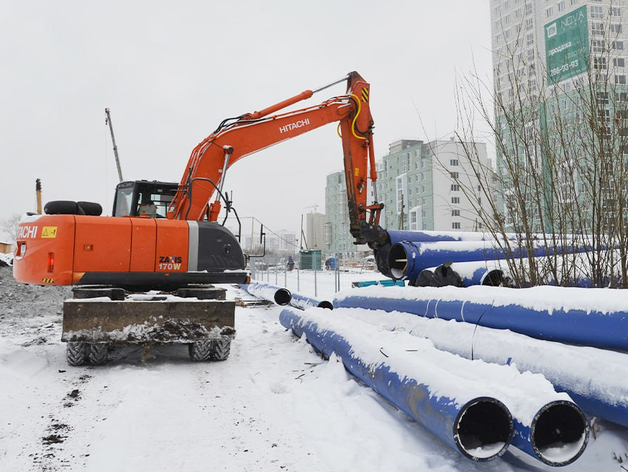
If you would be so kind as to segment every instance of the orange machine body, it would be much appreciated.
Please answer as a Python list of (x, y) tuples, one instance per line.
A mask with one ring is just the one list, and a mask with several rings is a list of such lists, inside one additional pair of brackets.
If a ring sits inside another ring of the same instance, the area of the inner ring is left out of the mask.
[[(86, 273), (115, 273), (146, 272), (166, 274), (188, 271), (189, 230), (187, 221), (159, 220), (151, 218), (131, 217), (120, 218), (77, 215), (45, 215), (27, 217), (20, 223), (14, 268), (14, 277), (22, 282), (36, 284), (67, 285), (79, 283)], [(20, 263), (24, 258), (28, 258), (28, 264)]]

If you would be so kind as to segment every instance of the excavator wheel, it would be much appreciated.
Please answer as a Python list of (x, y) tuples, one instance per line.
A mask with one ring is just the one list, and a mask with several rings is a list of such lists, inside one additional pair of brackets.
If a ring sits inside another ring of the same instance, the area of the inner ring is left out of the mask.
[(212, 341), (208, 340), (204, 340), (196, 342), (190, 343), (188, 346), (190, 359), (195, 362), (201, 362), (210, 360), (212, 352)]
[(88, 358), (90, 363), (94, 365), (102, 365), (106, 363), (108, 359), (108, 344), (104, 343), (96, 343), (94, 344), (89, 344), (89, 351)]
[(230, 353), (231, 337), (222, 337), (221, 339), (212, 341), (212, 346), (211, 359), (215, 361), (224, 361), (229, 357)]
[(86, 343), (82, 342), (68, 342), (66, 346), (66, 355), (67, 363), (72, 366), (80, 366), (86, 364), (88, 360), (89, 356), (89, 347)]

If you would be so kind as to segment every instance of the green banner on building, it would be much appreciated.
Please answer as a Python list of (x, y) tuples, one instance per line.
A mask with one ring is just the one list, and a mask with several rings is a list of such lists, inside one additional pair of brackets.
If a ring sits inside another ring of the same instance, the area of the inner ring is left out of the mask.
[(589, 40), (587, 12), (587, 6), (585, 5), (545, 25), (546, 64), (549, 83), (557, 83), (587, 71), (589, 64)]

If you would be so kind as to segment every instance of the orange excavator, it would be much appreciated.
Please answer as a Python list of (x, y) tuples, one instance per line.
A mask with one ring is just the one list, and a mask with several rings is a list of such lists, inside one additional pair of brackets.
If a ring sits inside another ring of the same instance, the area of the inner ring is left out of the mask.
[[(193, 150), (179, 184), (146, 180), (121, 182), (116, 189), (112, 217), (103, 217), (101, 205), (89, 202), (55, 201), (46, 204), (43, 215), (25, 215), (19, 226), (14, 263), (14, 278), (25, 283), (47, 285), (74, 285), (74, 299), (65, 301), (62, 340), (68, 343), (67, 358), (71, 365), (105, 363), (109, 344), (134, 342), (141, 343), (182, 342), (188, 344), (192, 360), (226, 359), (234, 332), (234, 304), (224, 299), (224, 291), (210, 284), (247, 282), (246, 258), (236, 237), (218, 221), (223, 203), (228, 213), (233, 207), (222, 189), (228, 169), (245, 156), (331, 123), (338, 123), (338, 132), (342, 140), (351, 232), (357, 244), (369, 243), (374, 248), (384, 237), (379, 221), (383, 203), (367, 203), (367, 182), (377, 180), (373, 148), (373, 121), (370, 110), (369, 85), (357, 72), (351, 72), (345, 78), (315, 90), (308, 90), (262, 110), (226, 119)], [(346, 81), (346, 93), (309, 107), (278, 113), (324, 89)], [(151, 298), (137, 292), (162, 291)], [(194, 303), (198, 299), (206, 299), (205, 303)]]

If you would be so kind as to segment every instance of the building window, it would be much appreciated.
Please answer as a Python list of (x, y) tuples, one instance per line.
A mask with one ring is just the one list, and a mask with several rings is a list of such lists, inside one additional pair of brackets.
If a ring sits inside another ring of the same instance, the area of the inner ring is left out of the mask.
[(613, 33), (622, 33), (622, 25), (620, 24), (611, 24), (610, 27), (610, 31)]
[(527, 34), (526, 35), (526, 46), (532, 46), (534, 43), (534, 35), (533, 33), (529, 33)]
[(615, 78), (615, 84), (624, 85), (627, 83), (626, 80), (626, 76), (624, 75), (616, 75)]
[(621, 8), (617, 7), (611, 7), (610, 10), (610, 14), (613, 16), (621, 16)]
[(594, 57), (593, 64), (593, 68), (597, 70), (606, 70), (607, 68), (607, 62), (606, 57)]
[(525, 23), (525, 27), (527, 31), (529, 31), (533, 29), (533, 19), (531, 18), (526, 18)]
[(460, 186), (457, 184), (452, 184), (451, 187), (451, 191), (458, 191), (460, 190)]
[(453, 205), (454, 204), (459, 204), (460, 202), (460, 197), (452, 197), (451, 201)]
[(602, 18), (603, 16), (603, 7), (601, 6), (591, 6), (591, 18)]
[(621, 68), (625, 67), (625, 58), (614, 58), (613, 62), (615, 67), (619, 67)]
[(452, 229), (461, 229), (461, 223), (459, 222), (452, 222)]
[(592, 49), (594, 53), (602, 53), (604, 50), (604, 41), (602, 40), (592, 40), (591, 45), (592, 45)]
[(557, 4), (558, 10), (560, 12), (564, 11), (565, 9), (565, 0), (561, 1)]
[(612, 49), (618, 50), (622, 50), (624, 49), (624, 45), (623, 41), (613, 41), (612, 44)]
[(459, 160), (457, 159), (450, 159), (450, 166), (458, 166), (459, 164)]
[(459, 172), (451, 172), (451, 178), (456, 179), (460, 178), (459, 177)]
[(452, 217), (459, 216), (460, 216), (460, 210), (458, 209), (453, 209), (452, 212)]

